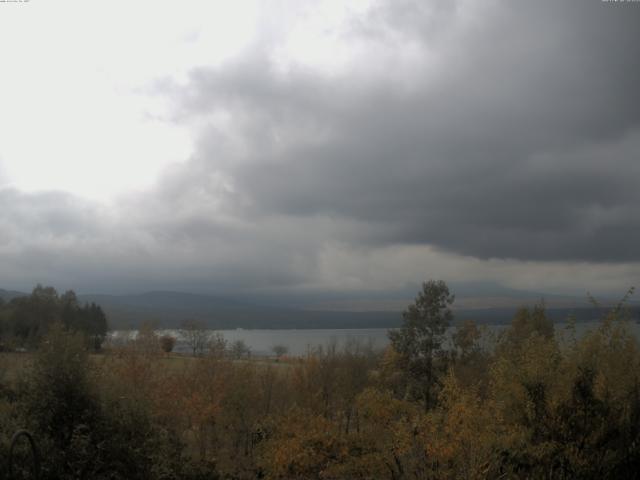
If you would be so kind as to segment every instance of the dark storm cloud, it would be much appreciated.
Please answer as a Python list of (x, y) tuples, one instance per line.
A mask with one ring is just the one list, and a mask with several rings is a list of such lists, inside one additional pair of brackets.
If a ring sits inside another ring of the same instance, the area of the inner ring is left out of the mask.
[(435, 275), (462, 281), (491, 279), (537, 290), (543, 282), (549, 289), (595, 285), (613, 290), (636, 281), (640, 256), (640, 158), (640, 55), (640, 4), (592, 2), (414, 2), (402, 0), (375, 3), (364, 15), (355, 15), (338, 31), (349, 60), (334, 69), (278, 60), (277, 53), (286, 34), (263, 32), (253, 46), (216, 67), (201, 65), (191, 71), (186, 84), (163, 79), (155, 84), (151, 94), (167, 96), (173, 104), (171, 120), (194, 132), (197, 141), (191, 158), (166, 170), (151, 189), (127, 195), (108, 205), (93, 204), (64, 193), (26, 193), (0, 187), (0, 286), (25, 289), (40, 281), (85, 292), (165, 289), (243, 293), (304, 290), (389, 290)]
[[(224, 207), (243, 219), (283, 216), (289, 218), (288, 230), (296, 231), (298, 221), (326, 216), (354, 222), (343, 239), (365, 245), (429, 244), (445, 250), (472, 256), (543, 260), (640, 261), (639, 193), (640, 111), (640, 57), (636, 51), (640, 40), (640, 6), (594, 2), (523, 2), (489, 4), (466, 18), (464, 9), (451, 3), (391, 2), (380, 4), (362, 18), (354, 19), (344, 38), (378, 45), (381, 56), (356, 56), (347, 74), (329, 75), (296, 65), (282, 73), (269, 61), (267, 46), (220, 68), (193, 70), (188, 86), (171, 90), (177, 100), (177, 119), (204, 118), (220, 110), (231, 115), (235, 140), (216, 128), (205, 129), (194, 159), (188, 166), (221, 171), (233, 186)], [(427, 60), (395, 70), (394, 49), (416, 44)], [(377, 75), (367, 79), (366, 72), (373, 68)], [(371, 66), (378, 59), (383, 68)]]
[(267, 285), (273, 288), (298, 284), (308, 279), (314, 267), (311, 252), (317, 247), (309, 230), (290, 233), (285, 240), (277, 234), (282, 225), (272, 219), (267, 223), (251, 224), (216, 214), (216, 207), (204, 204), (202, 196), (197, 193), (198, 185), (194, 183), (190, 200), (193, 205), (175, 203), (175, 197), (154, 195), (131, 197), (115, 208), (107, 208), (64, 193), (24, 193), (9, 188), (0, 191), (0, 233), (0, 281), (14, 288), (28, 289), (38, 282), (53, 284), (61, 289), (72, 288), (82, 291), (126, 291), (144, 289), (158, 289), (240, 291)]

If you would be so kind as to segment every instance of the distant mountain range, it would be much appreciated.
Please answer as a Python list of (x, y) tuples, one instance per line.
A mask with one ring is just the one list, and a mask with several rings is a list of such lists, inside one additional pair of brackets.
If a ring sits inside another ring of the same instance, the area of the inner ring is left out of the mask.
[(388, 327), (398, 323), (399, 314), (395, 312), (331, 312), (306, 310), (284, 307), (259, 305), (223, 297), (176, 292), (157, 291), (134, 295), (79, 295), (81, 301), (95, 302), (103, 307), (112, 325), (119, 328), (137, 327), (141, 322), (149, 321), (168, 328), (177, 327), (184, 319), (196, 319), (207, 323), (211, 328), (222, 329), (245, 328), (363, 328)]
[[(352, 328), (390, 328), (399, 326), (402, 321), (401, 311), (412, 301), (397, 299), (388, 301), (359, 299), (351, 301), (341, 300), (332, 303), (325, 301), (292, 307), (260, 304), (226, 297), (169, 291), (154, 291), (140, 294), (113, 295), (101, 294), (78, 295), (80, 302), (95, 302), (104, 309), (112, 329), (135, 328), (145, 322), (153, 322), (157, 327), (176, 328), (184, 319), (197, 319), (216, 329), (252, 328), (269, 329)], [(519, 306), (536, 303), (542, 296), (532, 294), (517, 296), (464, 296), (456, 300), (455, 317), (457, 321), (472, 319), (479, 323), (492, 324), (508, 323)], [(598, 311), (584, 300), (568, 297), (554, 297), (546, 302), (548, 315), (555, 321), (562, 321), (572, 314), (580, 321), (592, 320), (602, 315), (603, 311)], [(28, 295), (24, 292), (0, 290), (0, 297), (7, 301), (14, 297)], [(631, 305), (632, 317), (640, 317), (640, 307), (636, 303)]]
[(11, 291), (0, 289), (0, 298), (5, 301), (8, 301), (16, 297), (28, 295), (26, 293), (17, 291)]

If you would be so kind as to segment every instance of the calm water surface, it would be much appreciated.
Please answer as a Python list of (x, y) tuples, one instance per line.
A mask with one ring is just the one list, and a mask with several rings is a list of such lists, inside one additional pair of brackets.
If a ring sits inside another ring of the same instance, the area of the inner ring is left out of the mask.
[[(253, 329), (217, 330), (227, 342), (231, 343), (238, 340), (243, 340), (254, 355), (272, 355), (272, 348), (276, 345), (283, 345), (287, 347), (290, 355), (304, 355), (308, 352), (320, 346), (324, 347), (333, 344), (340, 348), (349, 342), (357, 342), (363, 345), (370, 345), (376, 349), (384, 349), (389, 342), (387, 334), (389, 329), (373, 328), (371, 329), (317, 329), (261, 330)], [(486, 330), (485, 342), (488, 347), (498, 334), (505, 329), (507, 325), (487, 325), (480, 327)], [(189, 351), (178, 330), (160, 330), (159, 335), (168, 334), (174, 336), (178, 339), (175, 351), (184, 353)], [(122, 342), (136, 337), (137, 331), (115, 331), (110, 334), (111, 341)], [(576, 325), (576, 336), (580, 337), (585, 333), (598, 327), (599, 321), (581, 322)], [(559, 321), (555, 325), (556, 335), (561, 339), (568, 338), (567, 324)], [(629, 326), (632, 332), (640, 339), (640, 324), (630, 321)]]

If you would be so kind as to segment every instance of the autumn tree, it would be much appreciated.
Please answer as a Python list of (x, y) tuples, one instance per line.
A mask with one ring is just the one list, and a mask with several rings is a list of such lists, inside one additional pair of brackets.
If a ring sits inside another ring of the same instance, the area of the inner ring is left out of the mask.
[[(80, 333), (68, 332), (61, 323), (54, 323), (41, 343), (30, 367), (21, 381), (14, 415), (20, 415), (22, 427), (27, 427), (35, 436), (41, 461), (41, 479), (69, 480), (73, 479), (112, 480), (155, 480), (173, 478), (190, 480), (204, 478), (217, 478), (212, 471), (208, 476), (191, 476), (191, 464), (183, 457), (183, 445), (176, 432), (155, 421), (150, 408), (154, 399), (160, 396), (145, 388), (145, 383), (154, 385), (160, 373), (151, 368), (140, 371), (139, 364), (153, 365), (147, 357), (135, 355), (123, 362), (114, 357), (102, 357), (107, 363), (100, 364), (89, 360), (86, 337)], [(0, 466), (0, 478), (7, 478), (3, 473)], [(199, 381), (200, 389), (208, 383)], [(0, 445), (0, 460), (2, 455), (4, 445)], [(4, 418), (0, 425), (7, 427)]]
[(250, 356), (250, 349), (247, 345), (244, 340), (238, 339), (231, 344), (230, 348), (230, 352), (233, 358), (240, 359), (244, 356)]
[(149, 322), (144, 322), (139, 328), (134, 343), (137, 352), (147, 355), (154, 355), (159, 353), (160, 349), (160, 343), (158, 335), (153, 324)]
[(541, 302), (532, 308), (524, 307), (520, 308), (516, 313), (512, 321), (510, 335), (515, 342), (528, 338), (531, 334), (536, 333), (545, 338), (549, 339), (554, 336), (554, 329), (553, 322), (547, 317), (544, 303)]
[(487, 342), (482, 338), (487, 332), (480, 328), (471, 320), (467, 320), (457, 325), (451, 336), (451, 340), (453, 351), (451, 357), (453, 361), (452, 368), (457, 381), (466, 386), (476, 385), (483, 388), (487, 387), (488, 374), (488, 365), (491, 357), (490, 353), (490, 349), (483, 348), (483, 343)]
[(414, 303), (410, 305), (403, 313), (404, 322), (400, 329), (389, 331), (389, 337), (393, 348), (398, 352), (400, 367), (408, 377), (410, 390), (413, 395), (422, 401), (426, 410), (433, 406), (434, 400), (434, 389), (444, 356), (442, 346), (445, 334), (453, 318), (450, 306), (453, 302), (454, 298), (445, 282), (431, 280), (424, 283)]
[(190, 348), (194, 356), (196, 356), (204, 354), (208, 346), (211, 337), (211, 333), (203, 322), (196, 320), (191, 319), (187, 320), (184, 320), (181, 324), (180, 332), (186, 343)]
[(472, 320), (465, 320), (463, 323), (457, 326), (452, 336), (452, 341), (455, 351), (456, 356), (463, 360), (464, 360), (476, 353), (480, 349), (478, 342), (481, 336), (480, 330)]
[(271, 349), (275, 356), (279, 358), (287, 354), (288, 352), (288, 347), (284, 345), (280, 344), (279, 344), (272, 346), (272, 348)]
[(161, 349), (166, 353), (170, 353), (173, 349), (175, 345), (176, 341), (176, 337), (169, 335), (162, 335), (159, 339)]
[(216, 358), (223, 358), (227, 353), (228, 347), (227, 342), (224, 338), (222, 334), (218, 332), (214, 332), (214, 333), (210, 335), (209, 340), (208, 346), (209, 352), (209, 356)]
[(36, 431), (52, 439), (56, 447), (63, 449), (69, 448), (74, 429), (79, 425), (89, 423), (96, 415), (97, 406), (90, 390), (87, 364), (87, 353), (84, 340), (80, 334), (71, 334), (66, 332), (61, 324), (56, 323), (51, 328), (34, 360), (34, 365), (26, 382), (24, 407), (27, 418), (31, 419)]

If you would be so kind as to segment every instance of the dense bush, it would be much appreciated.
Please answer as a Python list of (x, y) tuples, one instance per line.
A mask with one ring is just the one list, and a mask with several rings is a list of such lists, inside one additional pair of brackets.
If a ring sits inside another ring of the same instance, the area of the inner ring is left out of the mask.
[(164, 335), (159, 338), (159, 340), (161, 349), (166, 353), (171, 353), (176, 343), (176, 338), (170, 335)]
[[(13, 415), (13, 419), (3, 417), (8, 432), (15, 431), (19, 425), (27, 427), (34, 434), (43, 460), (41, 479), (149, 479), (200, 478), (205, 470), (201, 465), (194, 465), (183, 457), (184, 444), (178, 434), (154, 418), (148, 402), (140, 402), (135, 395), (127, 396), (110, 384), (113, 379), (89, 360), (85, 338), (80, 333), (70, 333), (60, 324), (54, 324), (42, 340), (37, 354), (27, 376), (19, 382), (17, 392), (9, 402), (0, 400), (0, 408)], [(1, 438), (1, 452), (5, 460), (8, 447), (8, 438)], [(215, 471), (208, 468), (208, 478), (215, 478)]]

